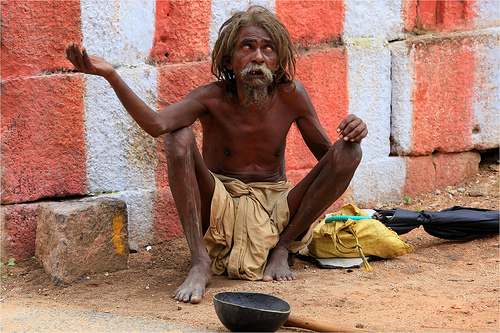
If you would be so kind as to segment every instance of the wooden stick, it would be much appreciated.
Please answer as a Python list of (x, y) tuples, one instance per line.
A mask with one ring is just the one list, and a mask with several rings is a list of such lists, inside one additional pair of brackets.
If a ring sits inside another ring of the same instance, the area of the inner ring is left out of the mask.
[(349, 327), (335, 324), (297, 316), (291, 315), (289, 317), (283, 326), (288, 327), (294, 327), (306, 329), (318, 332), (372, 332), (366, 330), (353, 327)]

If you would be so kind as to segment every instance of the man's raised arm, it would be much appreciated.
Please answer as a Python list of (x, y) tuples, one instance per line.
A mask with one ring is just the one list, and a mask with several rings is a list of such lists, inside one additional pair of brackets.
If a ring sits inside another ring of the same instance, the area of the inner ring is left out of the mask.
[(193, 98), (186, 99), (171, 105), (158, 113), (153, 110), (142, 101), (123, 80), (109, 63), (102, 58), (90, 55), (88, 55), (85, 48), (80, 46), (76, 43), (70, 42), (66, 48), (66, 57), (75, 67), (81, 73), (96, 75), (101, 76), (108, 81), (125, 108), (142, 129), (154, 137), (191, 125), (205, 110), (204, 106)]

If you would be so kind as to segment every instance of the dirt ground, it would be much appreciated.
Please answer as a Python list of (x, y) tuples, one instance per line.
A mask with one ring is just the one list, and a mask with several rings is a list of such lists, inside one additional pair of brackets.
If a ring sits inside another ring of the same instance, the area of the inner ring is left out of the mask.
[[(213, 305), (213, 296), (220, 291), (238, 291), (259, 292), (275, 295), (290, 303), (293, 314), (346, 326), (358, 327), (380, 332), (499, 332), (499, 236), (495, 235), (468, 241), (452, 241), (435, 238), (420, 228), (400, 237), (414, 247), (415, 252), (394, 259), (371, 261), (372, 272), (365, 272), (364, 268), (344, 269), (322, 269), (309, 261), (297, 260), (292, 268), (297, 277), (295, 281), (269, 283), (231, 280), (224, 276), (214, 277), (202, 303), (197, 305), (179, 303), (172, 298), (172, 292), (186, 277), (189, 267), (189, 255), (185, 239), (171, 240), (130, 255), (130, 268), (121, 272), (92, 274), (67, 287), (54, 286), (34, 259), (16, 264), (12, 269), (13, 276), (1, 281), (1, 305), (8, 307), (29, 307), (73, 311), (86, 310), (172, 321), (202, 330), (227, 331), (217, 318)], [(436, 211), (457, 205), (499, 210), (498, 164), (483, 164), (479, 173), (452, 187), (387, 205), (381, 208), (400, 207), (411, 210), (419, 209)], [(282, 329), (282, 331), (303, 331), (298, 329)]]

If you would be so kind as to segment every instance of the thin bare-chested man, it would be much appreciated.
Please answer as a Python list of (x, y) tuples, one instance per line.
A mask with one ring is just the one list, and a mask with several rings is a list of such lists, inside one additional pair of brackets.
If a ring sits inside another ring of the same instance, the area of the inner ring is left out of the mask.
[[(85, 49), (73, 42), (67, 46), (67, 57), (79, 72), (102, 76), (109, 82), (126, 109), (139, 125), (152, 136), (164, 135), (170, 185), (184, 232), (191, 252), (191, 269), (185, 281), (174, 293), (175, 299), (193, 303), (200, 302), (213, 273), (238, 278), (285, 281), (296, 278), (288, 265), (288, 253), (306, 245), (312, 224), (347, 188), (361, 159), (360, 141), (368, 134), (365, 122), (351, 114), (339, 124), (337, 131), (340, 137), (333, 145), (319, 122), (316, 112), (303, 85), (294, 79), (295, 67), (295, 49), (286, 29), (273, 14), (261, 7), (251, 7), (248, 11), (236, 13), (222, 26), (212, 54), (212, 71), (219, 81), (195, 89), (182, 100), (156, 113), (139, 99), (104, 59), (88, 55)], [(291, 189), (286, 177), (284, 152), (287, 134), (293, 122), (297, 125), (305, 142), (318, 161), (309, 174)], [(201, 121), (203, 132), (202, 156), (197, 148), (194, 133), (188, 128), (197, 118)]]

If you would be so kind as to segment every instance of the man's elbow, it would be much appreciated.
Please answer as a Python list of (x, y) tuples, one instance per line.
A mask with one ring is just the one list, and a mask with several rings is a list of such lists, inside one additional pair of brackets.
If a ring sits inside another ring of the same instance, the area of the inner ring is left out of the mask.
[(159, 124), (144, 130), (153, 137), (158, 137), (170, 131), (166, 126)]

